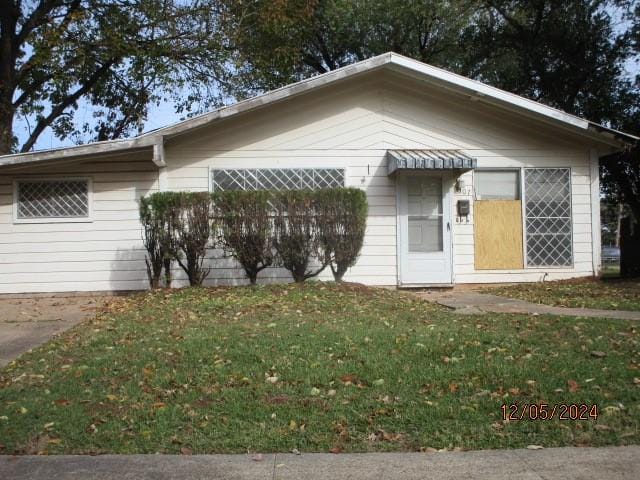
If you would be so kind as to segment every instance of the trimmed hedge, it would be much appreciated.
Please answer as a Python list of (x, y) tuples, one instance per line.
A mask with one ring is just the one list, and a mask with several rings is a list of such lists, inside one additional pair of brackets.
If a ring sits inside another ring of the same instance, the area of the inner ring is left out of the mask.
[(275, 229), (274, 243), (278, 258), (279, 264), (290, 272), (295, 282), (302, 282), (321, 273), (327, 265), (327, 259), (323, 252), (320, 240), (318, 211), (317, 210), (316, 191), (304, 190), (293, 190), (274, 193), (275, 219), (274, 217)]
[(326, 189), (314, 192), (318, 221), (319, 242), (326, 257), (325, 261), (329, 264), (336, 281), (341, 281), (346, 271), (356, 263), (363, 244), (366, 227), (366, 221), (368, 213), (368, 206), (365, 192), (359, 189), (352, 188)]
[(280, 266), (288, 270), (297, 283), (317, 275), (329, 265), (336, 281), (341, 281), (348, 268), (355, 264), (363, 244), (368, 208), (364, 191), (352, 188), (315, 190), (302, 190), (278, 192), (264, 191), (233, 191), (212, 193), (160, 192), (141, 199), (140, 210), (144, 245), (147, 250), (147, 270), (152, 288), (160, 287), (161, 271), (165, 271), (165, 286), (171, 286), (171, 261), (175, 260), (186, 273), (191, 285), (201, 285), (211, 270), (204, 265), (207, 249), (219, 247), (239, 262), (251, 284), (255, 284), (261, 271), (271, 266)]
[(188, 192), (158, 192), (140, 199), (140, 220), (142, 224), (143, 242), (147, 250), (146, 263), (151, 287), (158, 287), (162, 268), (165, 273), (165, 286), (171, 286), (171, 263), (174, 259), (185, 272), (192, 286), (201, 285), (211, 269), (204, 267), (204, 260), (211, 235), (210, 195), (205, 192), (192, 193)]
[(161, 284), (162, 271), (165, 271), (165, 287), (171, 287), (171, 265), (174, 249), (172, 243), (169, 209), (172, 202), (170, 198), (171, 192), (159, 193), (140, 199), (139, 213), (142, 226), (143, 243), (147, 252), (145, 259), (149, 281), (151, 288), (159, 288)]
[(273, 219), (271, 217), (272, 209), (271, 205), (272, 195), (265, 191), (225, 191), (212, 194), (218, 238), (222, 247), (239, 262), (251, 284), (256, 284), (259, 272), (274, 264), (275, 259)]

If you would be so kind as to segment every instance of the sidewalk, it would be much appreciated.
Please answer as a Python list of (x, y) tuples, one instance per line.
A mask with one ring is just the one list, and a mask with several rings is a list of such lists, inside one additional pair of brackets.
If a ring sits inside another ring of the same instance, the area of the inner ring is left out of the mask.
[(605, 480), (640, 479), (640, 446), (597, 448), (556, 448), (536, 450), (493, 450), (466, 452), (420, 453), (320, 454), (264, 454), (262, 461), (254, 461), (250, 455), (198, 455), (190, 456), (158, 455), (50, 456), (0, 457), (0, 478), (10, 480), (37, 480), (176, 479), (200, 480), (225, 479), (352, 479), (356, 480), (373, 479), (487, 479), (558, 480), (563, 479)]
[(414, 292), (422, 299), (454, 309), (456, 313), (468, 314), (499, 313), (544, 314), (563, 316), (589, 317), (594, 318), (608, 318), (628, 320), (640, 320), (640, 311), (602, 310), (596, 309), (560, 307), (550, 306), (478, 292), (465, 290), (459, 291), (428, 291)]

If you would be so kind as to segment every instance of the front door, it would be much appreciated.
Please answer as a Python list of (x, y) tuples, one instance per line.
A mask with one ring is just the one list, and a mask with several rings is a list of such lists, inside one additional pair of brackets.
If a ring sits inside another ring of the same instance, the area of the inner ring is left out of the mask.
[(451, 252), (450, 187), (443, 176), (422, 174), (398, 175), (399, 227), (400, 285), (452, 284)]

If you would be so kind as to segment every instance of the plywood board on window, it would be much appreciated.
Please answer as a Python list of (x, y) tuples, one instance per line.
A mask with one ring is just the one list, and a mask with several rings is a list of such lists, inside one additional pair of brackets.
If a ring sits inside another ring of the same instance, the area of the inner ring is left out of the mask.
[(490, 269), (523, 269), (523, 247), (522, 206), (520, 200), (476, 200), (474, 204), (474, 233), (475, 255), (475, 269), (479, 270)]

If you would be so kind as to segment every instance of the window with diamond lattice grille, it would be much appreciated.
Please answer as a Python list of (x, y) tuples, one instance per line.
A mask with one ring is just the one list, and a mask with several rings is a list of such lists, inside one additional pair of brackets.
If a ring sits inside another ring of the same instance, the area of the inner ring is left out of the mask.
[(332, 188), (343, 187), (345, 179), (344, 169), (330, 168), (315, 168), (311, 169), (212, 169), (211, 174), (212, 191), (239, 190), (274, 190), (278, 191), (287, 190)]
[(17, 220), (40, 219), (72, 219), (89, 217), (89, 183), (87, 179), (74, 179), (72, 180), (37, 180), (19, 181), (17, 185), (16, 216)]
[(571, 206), (571, 173), (569, 168), (532, 168), (525, 170), (524, 186), (525, 190), (526, 244), (527, 267), (564, 267), (573, 265)]

